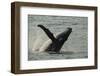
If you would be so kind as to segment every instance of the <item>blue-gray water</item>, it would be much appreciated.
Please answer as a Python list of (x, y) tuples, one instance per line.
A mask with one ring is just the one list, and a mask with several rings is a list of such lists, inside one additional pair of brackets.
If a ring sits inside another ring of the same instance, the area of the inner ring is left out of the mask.
[(54, 53), (50, 54), (45, 52), (37, 53), (35, 53), (29, 52), (29, 58), (27, 59), (32, 60), (50, 60), (63, 59), (74, 59), (87, 58), (88, 56), (87, 57), (87, 52), (72, 52), (68, 51), (70, 52), (66, 51), (68, 52), (62, 52), (58, 54)]
[[(88, 37), (88, 18), (86, 17), (81, 17), (65, 16), (51, 16), (35, 15), (28, 15), (28, 50), (29, 48), (28, 53), (28, 60), (43, 60), (60, 59), (70, 59), (83, 58), (87, 58), (88, 56), (88, 42), (87, 44), (88, 40), (87, 41)], [(49, 40), (49, 39), (46, 34), (45, 34), (43, 30), (42, 30), (38, 27), (37, 26), (38, 24), (42, 24), (43, 25), (51, 31), (55, 36), (60, 33), (64, 31), (67, 27), (71, 27), (72, 28), (72, 32), (68, 39), (64, 44), (61, 50), (61, 53), (59, 54), (49, 54), (45, 52), (38, 52), (40, 48), (44, 45), (47, 40)]]

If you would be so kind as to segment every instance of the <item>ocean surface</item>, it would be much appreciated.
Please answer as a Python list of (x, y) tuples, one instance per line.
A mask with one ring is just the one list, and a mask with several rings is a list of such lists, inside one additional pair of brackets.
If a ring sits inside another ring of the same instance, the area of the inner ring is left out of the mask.
[(68, 51), (67, 52), (63, 52), (59, 53), (60, 54), (54, 53), (50, 54), (46, 52), (36, 53), (29, 52), (29, 58), (27, 59), (32, 60), (50, 60), (63, 59), (77, 59), (84, 58), (88, 58), (87, 53), (88, 52), (74, 52), (70, 51), (72, 52)]
[[(64, 59), (73, 59), (88, 58), (88, 19), (87, 17), (83, 17), (69, 16), (56, 16), (40, 15), (30, 15), (32, 14), (28, 15), (28, 50), (29, 48), (28, 53), (28, 60), (47, 60)], [(43, 25), (51, 31), (54, 35), (55, 36), (60, 33), (64, 31), (65, 29), (66, 31), (66, 28), (70, 27), (72, 28), (72, 32), (69, 37), (67, 41), (64, 44), (60, 51), (62, 52), (58, 54), (54, 53), (50, 54), (44, 51), (43, 52), (43, 48), (42, 48), (42, 52), (40, 52), (42, 46), (46, 46), (45, 42), (49, 40), (48, 36), (47, 36), (41, 28), (37, 27), (38, 24), (42, 24)]]

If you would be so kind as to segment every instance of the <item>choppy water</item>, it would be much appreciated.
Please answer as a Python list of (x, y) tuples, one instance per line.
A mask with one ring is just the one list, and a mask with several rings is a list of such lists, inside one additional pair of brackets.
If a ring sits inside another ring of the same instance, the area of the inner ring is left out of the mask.
[(54, 53), (50, 54), (45, 52), (37, 53), (35, 53), (29, 52), (29, 60), (50, 60), (63, 59), (77, 59), (84, 58), (88, 58), (87, 53), (88, 52), (72, 52), (68, 51), (70, 52), (62, 52), (58, 54)]

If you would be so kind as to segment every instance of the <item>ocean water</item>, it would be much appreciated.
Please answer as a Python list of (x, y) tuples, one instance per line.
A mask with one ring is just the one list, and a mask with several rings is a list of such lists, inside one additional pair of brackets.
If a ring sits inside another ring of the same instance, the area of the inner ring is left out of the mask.
[(67, 52), (63, 52), (59, 53), (60, 54), (54, 53), (50, 54), (46, 52), (36, 53), (29, 52), (29, 58), (27, 59), (32, 60), (50, 60), (63, 59), (77, 59), (84, 58), (88, 58), (87, 53), (88, 52), (76, 52), (70, 51), (72, 52), (68, 51)]
[[(28, 53), (28, 60), (45, 60), (62, 59), (73, 59), (88, 58), (88, 19), (87, 17), (83, 17), (69, 16), (56, 16), (40, 15), (28, 15), (28, 50), (29, 48)], [(54, 35), (55, 36), (60, 33), (64, 31), (67, 27), (71, 27), (72, 28), (72, 32), (69, 37), (67, 41), (64, 44), (60, 51), (62, 52), (58, 54), (55, 53), (51, 54), (50, 54), (44, 51), (43, 52), (43, 48), (42, 48), (42, 52), (40, 52), (41, 50), (40, 50), (42, 46), (48, 46), (44, 43), (47, 42), (49, 40), (48, 36), (45, 34), (43, 30), (36, 26), (39, 24), (42, 24), (43, 25), (51, 31)]]

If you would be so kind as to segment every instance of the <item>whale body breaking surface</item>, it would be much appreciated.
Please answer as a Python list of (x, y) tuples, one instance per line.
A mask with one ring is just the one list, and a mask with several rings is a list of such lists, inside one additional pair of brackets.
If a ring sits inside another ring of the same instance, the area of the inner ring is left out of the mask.
[(49, 40), (47, 40), (39, 50), (39, 52), (45, 51), (49, 53), (53, 53), (52, 52), (56, 53), (60, 53), (60, 50), (65, 42), (65, 40), (66, 42), (68, 38), (72, 31), (72, 30), (73, 29), (68, 27), (66, 30), (59, 34), (55, 37), (54, 36), (52, 32), (48, 29), (42, 25), (38, 25), (38, 27), (40, 27), (46, 34), (49, 38)]

